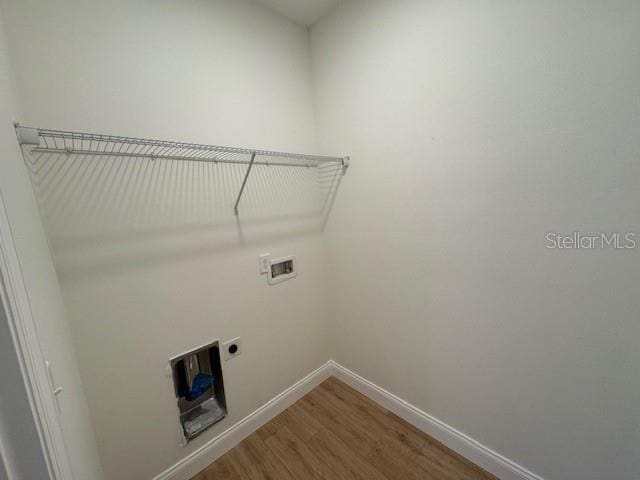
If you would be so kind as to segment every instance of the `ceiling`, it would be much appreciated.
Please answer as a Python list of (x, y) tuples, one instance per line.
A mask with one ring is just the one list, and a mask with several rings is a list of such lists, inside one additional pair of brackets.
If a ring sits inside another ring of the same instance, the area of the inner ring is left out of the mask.
[(268, 6), (297, 23), (304, 26), (311, 26), (339, 2), (341, 0), (258, 0), (262, 3)]

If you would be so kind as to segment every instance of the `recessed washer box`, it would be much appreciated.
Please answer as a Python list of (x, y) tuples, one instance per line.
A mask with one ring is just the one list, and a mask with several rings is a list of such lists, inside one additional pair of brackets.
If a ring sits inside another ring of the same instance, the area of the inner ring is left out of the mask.
[(270, 269), (268, 273), (268, 283), (271, 285), (278, 284), (296, 277), (297, 275), (297, 267), (296, 258), (292, 256), (271, 260)]
[(226, 417), (227, 410), (220, 356), (219, 340), (190, 351), (171, 359), (170, 364), (178, 410), (179, 420), (183, 433), (184, 445), (212, 426)]

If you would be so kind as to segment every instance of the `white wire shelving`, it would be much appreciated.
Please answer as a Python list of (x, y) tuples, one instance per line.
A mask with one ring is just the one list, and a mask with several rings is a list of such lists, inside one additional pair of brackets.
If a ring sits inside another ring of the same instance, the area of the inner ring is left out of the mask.
[(246, 188), (249, 177), (254, 166), (271, 166), (301, 168), (316, 168), (327, 164), (341, 169), (343, 176), (349, 167), (349, 157), (327, 156), (273, 151), (256, 149), (219, 146), (99, 134), (28, 127), (16, 124), (16, 131), (19, 143), (24, 147), (29, 148), (32, 153), (47, 154), (79, 155), (85, 157), (122, 157), (151, 160), (160, 159), (193, 162), (206, 162), (247, 166), (234, 206), (234, 213), (237, 217), (240, 203)]

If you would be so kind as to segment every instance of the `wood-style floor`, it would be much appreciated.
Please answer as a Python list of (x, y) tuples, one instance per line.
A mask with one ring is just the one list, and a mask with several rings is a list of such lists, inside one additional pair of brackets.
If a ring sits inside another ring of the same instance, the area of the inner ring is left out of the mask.
[(335, 378), (332, 377), (246, 439), (191, 480), (305, 480), (310, 479), (333, 480), (497, 480), (497, 479)]

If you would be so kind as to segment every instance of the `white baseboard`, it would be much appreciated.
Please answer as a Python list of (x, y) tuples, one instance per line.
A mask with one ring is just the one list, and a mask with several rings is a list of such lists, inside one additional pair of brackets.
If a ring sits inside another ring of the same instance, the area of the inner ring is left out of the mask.
[(451, 449), (502, 480), (543, 480), (542, 478), (457, 430), (335, 362), (331, 360), (207, 443), (156, 477), (152, 480), (188, 480), (247, 437), (331, 376), (336, 377), (380, 405), (442, 443)]
[(333, 361), (329, 361), (333, 375), (359, 392), (427, 434), (439, 441), (449, 448), (502, 480), (543, 480), (541, 477), (503, 456), (441, 421), (429, 415), (416, 407)]
[(168, 469), (156, 476), (153, 480), (188, 480), (194, 476), (259, 428), (293, 404), (333, 374), (333, 365), (331, 361), (323, 365), (243, 419), (202, 446)]

